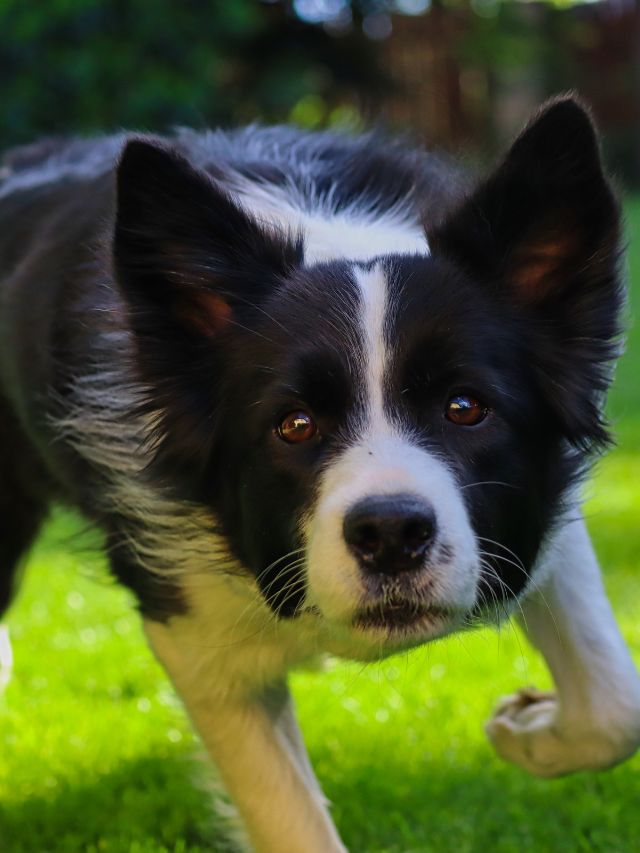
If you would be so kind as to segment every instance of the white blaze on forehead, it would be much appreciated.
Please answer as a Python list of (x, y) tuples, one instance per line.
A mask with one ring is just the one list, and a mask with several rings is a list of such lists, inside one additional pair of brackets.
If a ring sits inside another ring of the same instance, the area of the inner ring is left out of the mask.
[(327, 203), (319, 204), (317, 210), (303, 210), (295, 206), (279, 188), (240, 182), (238, 188), (238, 198), (243, 207), (262, 225), (273, 226), (292, 233), (301, 232), (304, 240), (304, 260), (308, 264), (337, 260), (367, 261), (386, 254), (399, 253), (429, 255), (429, 248), (423, 227), (405, 209), (380, 213), (355, 208), (338, 211), (331, 210)]
[(346, 215), (336, 214), (328, 219), (303, 213), (300, 218), (300, 223), (304, 236), (304, 255), (306, 263), (316, 263), (344, 258), (359, 261), (366, 261), (389, 253), (430, 254), (424, 232), (420, 227), (381, 220), (359, 220)]
[(388, 354), (385, 338), (385, 322), (388, 311), (388, 283), (382, 264), (378, 263), (369, 270), (354, 266), (354, 276), (360, 290), (361, 306), (361, 325), (363, 336), (363, 354), (365, 363), (367, 420), (370, 429), (377, 427), (384, 427), (386, 421), (384, 413), (383, 390), (384, 377)]

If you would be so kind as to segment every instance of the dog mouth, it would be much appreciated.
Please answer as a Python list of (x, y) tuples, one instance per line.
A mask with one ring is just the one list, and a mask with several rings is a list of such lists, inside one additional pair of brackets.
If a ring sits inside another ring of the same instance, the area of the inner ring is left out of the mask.
[(388, 633), (405, 633), (422, 629), (433, 628), (448, 620), (452, 612), (446, 608), (431, 604), (420, 603), (401, 598), (394, 598), (382, 602), (360, 608), (353, 617), (353, 626), (361, 630), (382, 630)]

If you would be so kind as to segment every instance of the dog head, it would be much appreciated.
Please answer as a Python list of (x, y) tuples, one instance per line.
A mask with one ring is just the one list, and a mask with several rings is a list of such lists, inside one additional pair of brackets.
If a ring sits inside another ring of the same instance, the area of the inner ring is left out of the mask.
[(607, 442), (600, 409), (617, 347), (619, 302), (619, 210), (602, 170), (596, 133), (585, 111), (570, 98), (548, 104), (518, 138), (497, 169), (435, 227), (425, 226), (423, 246), (359, 260), (360, 253), (318, 262), (307, 254), (304, 233), (286, 232), (252, 217), (209, 171), (197, 171), (177, 153), (145, 140), (130, 141), (119, 164), (114, 266), (136, 339), (140, 371), (160, 420), (155, 470), (183, 496), (212, 509), (234, 555), (255, 578), (267, 604), (284, 620), (310, 611), (355, 644), (376, 649), (410, 645), (457, 628), (475, 615), (507, 606), (529, 586), (540, 547), (590, 454)]

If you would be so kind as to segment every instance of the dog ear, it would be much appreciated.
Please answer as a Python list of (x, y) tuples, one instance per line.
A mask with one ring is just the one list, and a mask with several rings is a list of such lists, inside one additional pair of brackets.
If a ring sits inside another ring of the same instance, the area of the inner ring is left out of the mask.
[(206, 464), (215, 426), (229, 338), (251, 333), (254, 325), (265, 321), (260, 305), (301, 260), (301, 240), (261, 228), (207, 173), (196, 170), (178, 153), (149, 140), (133, 139), (124, 149), (117, 172), (116, 219), (112, 250), (115, 278), (125, 301), (135, 349), (134, 373), (144, 382), (145, 394), (140, 411), (153, 413), (153, 442), (156, 466), (167, 464), (172, 471), (179, 470), (186, 481), (199, 477)]
[(602, 168), (597, 134), (589, 115), (575, 99), (568, 97), (547, 103), (515, 142), (500, 165), (443, 224), (428, 235), (432, 252), (444, 254), (461, 264), (488, 292), (511, 308), (525, 333), (531, 332), (528, 358), (556, 412), (561, 416), (568, 437), (576, 443), (604, 442), (606, 434), (600, 416), (600, 395), (608, 386), (610, 374), (609, 364), (618, 353), (619, 313), (623, 297), (619, 271), (621, 229), (619, 207)]
[(213, 337), (227, 325), (237, 310), (258, 305), (281, 279), (299, 262), (301, 250), (300, 241), (271, 231), (265, 231), (205, 173), (196, 170), (178, 153), (151, 141), (141, 138), (131, 140), (124, 149), (117, 171), (117, 202), (113, 254), (116, 277), (130, 309), (134, 329), (142, 336), (151, 333), (156, 338), (160, 329), (171, 331), (172, 336)]

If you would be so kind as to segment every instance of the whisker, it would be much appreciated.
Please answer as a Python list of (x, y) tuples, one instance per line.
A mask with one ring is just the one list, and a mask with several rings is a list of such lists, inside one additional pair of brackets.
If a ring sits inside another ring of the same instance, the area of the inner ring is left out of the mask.
[(511, 555), (515, 560), (517, 560), (524, 572), (525, 571), (524, 566), (521, 559), (517, 554), (502, 543), (496, 540), (491, 539), (487, 537), (478, 536), (477, 538), (481, 541), (484, 541), (497, 546), (501, 548)]
[(533, 576), (526, 569), (522, 561), (517, 554), (500, 542), (484, 537), (479, 536), (478, 539), (500, 547), (513, 557), (517, 561), (515, 563), (500, 555), (492, 555), (497, 559), (501, 559), (519, 569), (524, 575), (541, 598), (553, 622), (557, 635), (560, 636), (559, 628), (552, 610), (546, 598), (542, 589)]
[[(495, 567), (486, 561), (484, 557), (499, 559), (506, 559), (492, 553), (484, 551), (481, 551), (481, 564), (490, 571), (492, 575), (498, 582), (503, 590), (509, 592), (519, 609), (522, 616), (525, 627), (527, 627), (526, 618), (521, 604), (518, 597), (510, 586), (499, 575)], [(512, 561), (507, 560), (510, 564)]]
[(281, 562), (285, 561), (287, 559), (305, 551), (304, 545), (287, 553), (278, 558), (261, 570), (256, 577), (257, 581), (261, 580), (265, 575)]
[(520, 487), (514, 484), (508, 483), (501, 481), (490, 481), (480, 481), (468, 484), (462, 486), (461, 489), (462, 490), (473, 487), (487, 485), (494, 485), (508, 487), (506, 488), (520, 489)]
[[(277, 574), (263, 587), (261, 587), (262, 595), (266, 598), (273, 585), (279, 581), (290, 571), (302, 565), (306, 562), (306, 556), (298, 558), (279, 570)], [(260, 578), (263, 578), (263, 573), (261, 573)]]
[(243, 330), (272, 344), (276, 343), (270, 338), (254, 329), (252, 329), (228, 317), (224, 322), (233, 325)]

